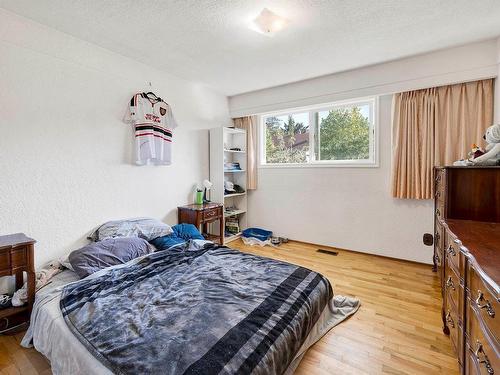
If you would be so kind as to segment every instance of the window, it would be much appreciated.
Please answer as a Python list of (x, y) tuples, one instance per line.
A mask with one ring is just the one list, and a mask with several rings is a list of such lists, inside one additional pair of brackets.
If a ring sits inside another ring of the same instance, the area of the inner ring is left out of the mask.
[(351, 102), (333, 103), (329, 105), (301, 110), (261, 115), (261, 166), (327, 165), (360, 166), (376, 166), (376, 126), (375, 117), (376, 105), (375, 97)]

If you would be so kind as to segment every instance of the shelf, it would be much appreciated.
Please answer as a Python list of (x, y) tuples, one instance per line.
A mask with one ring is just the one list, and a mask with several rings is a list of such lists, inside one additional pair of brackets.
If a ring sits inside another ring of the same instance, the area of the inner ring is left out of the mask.
[(224, 152), (233, 153), (239, 153), (243, 154), (247, 152), (244, 150), (239, 151), (235, 150), (232, 150), (224, 149)]
[(246, 195), (246, 192), (242, 192), (244, 193), (236, 193), (224, 195), (224, 198), (228, 198), (240, 196)]
[(239, 232), (236, 234), (224, 237), (224, 241), (225, 243), (230, 242), (234, 240), (235, 240), (240, 237), (242, 233), (240, 232)]
[(245, 170), (224, 170), (224, 173), (241, 173), (245, 172)]
[(224, 212), (224, 217), (231, 217), (240, 215), (246, 213), (246, 211), (244, 210), (235, 210), (228, 213), (229, 212)]

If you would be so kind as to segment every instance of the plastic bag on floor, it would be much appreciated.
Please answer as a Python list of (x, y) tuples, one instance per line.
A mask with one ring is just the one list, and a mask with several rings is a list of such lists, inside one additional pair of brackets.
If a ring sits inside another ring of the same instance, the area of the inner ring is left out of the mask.
[(254, 237), (244, 237), (242, 236), (241, 238), (245, 245), (250, 245), (252, 246), (257, 245), (263, 247), (267, 245), (274, 247), (276, 247), (276, 246), (272, 244), (270, 239), (263, 241), (258, 239)]

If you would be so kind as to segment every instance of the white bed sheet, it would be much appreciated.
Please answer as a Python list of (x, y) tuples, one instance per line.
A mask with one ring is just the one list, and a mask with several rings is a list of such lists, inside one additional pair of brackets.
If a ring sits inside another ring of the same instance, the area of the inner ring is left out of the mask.
[[(25, 348), (33, 346), (49, 360), (54, 375), (105, 374), (113, 373), (96, 359), (72, 333), (63, 318), (59, 303), (62, 290), (65, 285), (80, 280), (74, 271), (66, 270), (54, 276), (49, 284), (37, 292), (29, 328), (21, 343)], [(326, 307), (284, 375), (291, 375), (296, 369), (308, 348), (314, 344), (332, 328), (356, 312), (359, 306), (359, 301), (355, 298), (336, 296), (330, 305)], [(97, 277), (115, 266), (108, 269), (102, 270), (88, 277)]]
[(76, 273), (68, 269), (54, 276), (49, 284), (37, 292), (36, 298), (31, 318), (31, 324), (21, 344), (26, 347), (32, 346), (49, 360), (54, 375), (61, 374), (83, 374), (112, 374), (109, 370), (90, 353), (71, 332), (63, 318), (59, 303), (63, 286), (80, 279)]

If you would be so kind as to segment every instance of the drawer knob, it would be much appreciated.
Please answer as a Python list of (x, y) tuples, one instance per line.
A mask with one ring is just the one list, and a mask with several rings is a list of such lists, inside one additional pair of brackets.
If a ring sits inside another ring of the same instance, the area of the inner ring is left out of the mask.
[(448, 313), (446, 315), (445, 319), (447, 323), (452, 327), (450, 328), (455, 328), (455, 326), (452, 316), (451, 318), (451, 313), (449, 310)]
[(454, 292), (455, 288), (454, 283), (451, 276), (449, 276), (447, 280), (445, 285), (446, 285), (447, 288), (451, 288)]
[(448, 254), (453, 255), (451, 256), (456, 256), (456, 252), (452, 245), (449, 245), (448, 250), (447, 249)]
[(485, 369), (487, 370), (488, 374), (492, 375), (494, 374), (494, 370), (491, 365), (488, 358), (485, 353), (484, 353), (482, 344), (477, 339), (476, 344), (477, 344), (475, 353), (474, 354), (480, 365), (484, 364)]
[[(478, 308), (482, 309), (486, 309), (488, 315), (493, 318), (495, 317), (495, 312), (490, 302), (489, 301), (484, 299), (484, 295), (482, 291), (478, 289), (478, 296), (475, 301), (476, 304)], [(482, 303), (484, 301), (487, 303)]]

